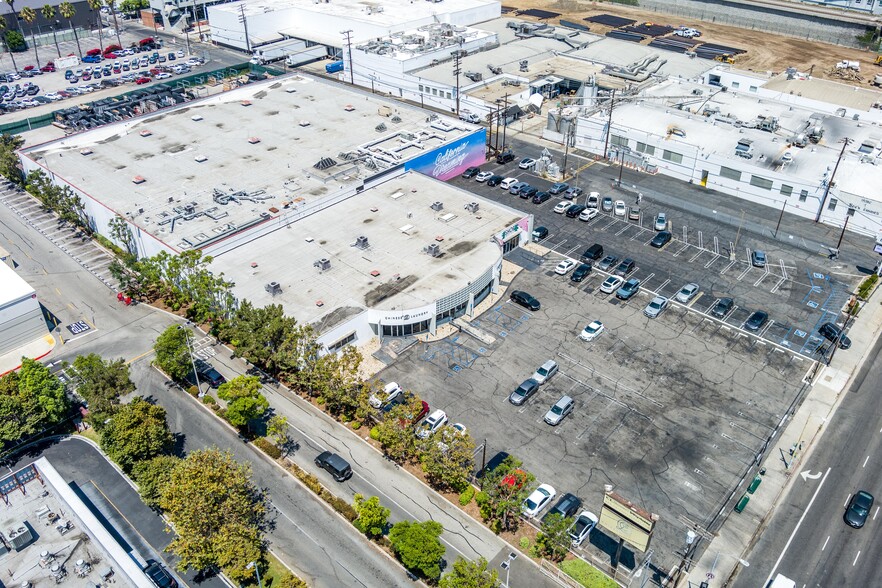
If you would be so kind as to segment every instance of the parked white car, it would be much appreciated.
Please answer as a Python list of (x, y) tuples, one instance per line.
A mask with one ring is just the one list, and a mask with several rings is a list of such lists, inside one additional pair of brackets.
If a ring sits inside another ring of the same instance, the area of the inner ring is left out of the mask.
[(596, 526), (599, 521), (598, 517), (593, 513), (589, 511), (582, 511), (568, 531), (574, 547), (580, 546)]
[(565, 275), (575, 267), (577, 262), (572, 259), (565, 259), (559, 263), (555, 269), (555, 273), (559, 275)]
[(595, 320), (588, 324), (579, 335), (579, 338), (583, 341), (589, 342), (592, 341), (602, 334), (605, 328), (602, 322)]
[(478, 182), (484, 182), (494, 175), (492, 172), (486, 171), (482, 171), (476, 175), (475, 180)]
[(386, 384), (382, 392), (378, 394), (372, 394), (369, 398), (369, 404), (375, 408), (380, 408), (394, 399), (403, 392), (400, 386), (395, 382), (391, 382)]
[(554, 207), (553, 212), (560, 214), (564, 213), (572, 206), (572, 202), (565, 200), (559, 203)]
[(626, 215), (627, 209), (624, 201), (620, 200), (616, 200), (614, 207), (614, 213), (616, 216), (620, 216), (624, 217)]
[(609, 294), (615, 292), (621, 286), (624, 281), (623, 277), (617, 276), (609, 276), (602, 284), (600, 287), (601, 292)]
[(654, 229), (657, 231), (662, 231), (667, 229), (667, 223), (668, 225), (667, 216), (665, 212), (659, 212), (656, 217), (654, 224)]
[(446, 413), (442, 410), (438, 409), (427, 416), (417, 429), (416, 434), (420, 439), (425, 439), (431, 436), (443, 427), (447, 423), (448, 419)]
[(534, 517), (546, 506), (551, 502), (556, 495), (556, 490), (551, 486), (547, 484), (542, 484), (537, 489), (532, 492), (528, 498), (524, 500), (522, 507), (523, 514), (528, 517)]
[(587, 208), (581, 212), (578, 218), (582, 221), (589, 221), (599, 215), (597, 208)]

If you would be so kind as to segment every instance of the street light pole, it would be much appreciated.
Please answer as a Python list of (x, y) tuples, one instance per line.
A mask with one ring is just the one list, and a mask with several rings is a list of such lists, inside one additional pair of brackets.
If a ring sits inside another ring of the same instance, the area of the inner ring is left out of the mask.
[(258, 583), (258, 588), (262, 588), (262, 584), (259, 572), (259, 570), (256, 564), (253, 561), (248, 564), (247, 563), (246, 569), (252, 569), (252, 567), (255, 571)]
[(185, 334), (185, 338), (187, 346), (188, 352), (193, 370), (194, 377), (196, 384), (198, 395), (200, 397), (202, 396), (201, 385), (199, 380), (198, 371), (196, 370), (195, 359), (194, 359), (190, 341), (191, 332), (180, 325), (178, 325), (178, 328), (184, 330)]
[(518, 554), (514, 552), (510, 552), (507, 559), (500, 563), (500, 567), (506, 571), (506, 575), (505, 588), (510, 588), (509, 579), (509, 575), (511, 566), (513, 561), (517, 558)]

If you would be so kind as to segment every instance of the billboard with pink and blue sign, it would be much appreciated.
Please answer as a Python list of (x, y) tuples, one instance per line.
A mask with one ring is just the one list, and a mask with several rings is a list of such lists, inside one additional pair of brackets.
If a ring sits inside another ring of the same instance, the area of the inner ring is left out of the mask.
[(469, 167), (483, 165), (486, 161), (486, 129), (480, 129), (470, 135), (415, 158), (405, 163), (405, 171), (416, 171), (425, 175), (444, 181), (461, 174)]

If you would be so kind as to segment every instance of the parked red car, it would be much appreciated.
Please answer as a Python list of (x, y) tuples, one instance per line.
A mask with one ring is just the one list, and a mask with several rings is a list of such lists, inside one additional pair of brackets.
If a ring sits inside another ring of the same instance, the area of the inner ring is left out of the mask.
[(22, 68), (25, 71), (31, 71), (35, 69), (35, 66), (33, 65), (28, 65)]
[(49, 62), (41, 68), (40, 67), (41, 71), (49, 73), (50, 72), (55, 72), (56, 68), (53, 62)]
[(100, 48), (95, 48), (88, 50), (85, 55), (92, 56), (101, 55), (101, 52), (102, 53)]
[(112, 52), (106, 52), (103, 57), (106, 59), (116, 59), (118, 58), (117, 54), (116, 54)]
[(151, 79), (147, 77), (140, 77), (135, 80), (136, 84), (140, 85), (148, 83), (152, 80)]

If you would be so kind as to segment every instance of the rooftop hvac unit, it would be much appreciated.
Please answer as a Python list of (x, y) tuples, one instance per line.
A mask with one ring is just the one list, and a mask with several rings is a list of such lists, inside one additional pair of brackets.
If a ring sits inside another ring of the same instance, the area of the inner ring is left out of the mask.
[(313, 265), (321, 271), (326, 271), (330, 269), (331, 265), (330, 260), (326, 258), (321, 259), (316, 261)]
[(439, 211), (443, 209), (443, 203), (440, 201), (436, 201), (431, 204), (430, 208), (436, 211)]
[(19, 526), (9, 531), (7, 537), (10, 544), (18, 551), (32, 541), (33, 537), (29, 527), (23, 521)]
[(441, 253), (440, 246), (436, 243), (432, 243), (427, 246), (425, 250), (430, 256), (435, 257), (440, 257)]
[(522, 60), (520, 61), (519, 62), (519, 67), (521, 72), (527, 72), (528, 70), (528, 60)]
[(274, 296), (282, 293), (282, 289), (279, 283), (275, 281), (273, 281), (265, 285), (265, 289), (270, 295)]
[(365, 236), (358, 236), (356, 239), (355, 246), (360, 249), (367, 249), (369, 245), (368, 238)]
[(476, 202), (471, 202), (466, 204), (464, 208), (468, 211), (472, 213), (476, 213), (479, 209), (479, 204)]
[(381, 123), (375, 127), (375, 130), (378, 132), (383, 132), (387, 130), (387, 128), (385, 124), (383, 123)]

